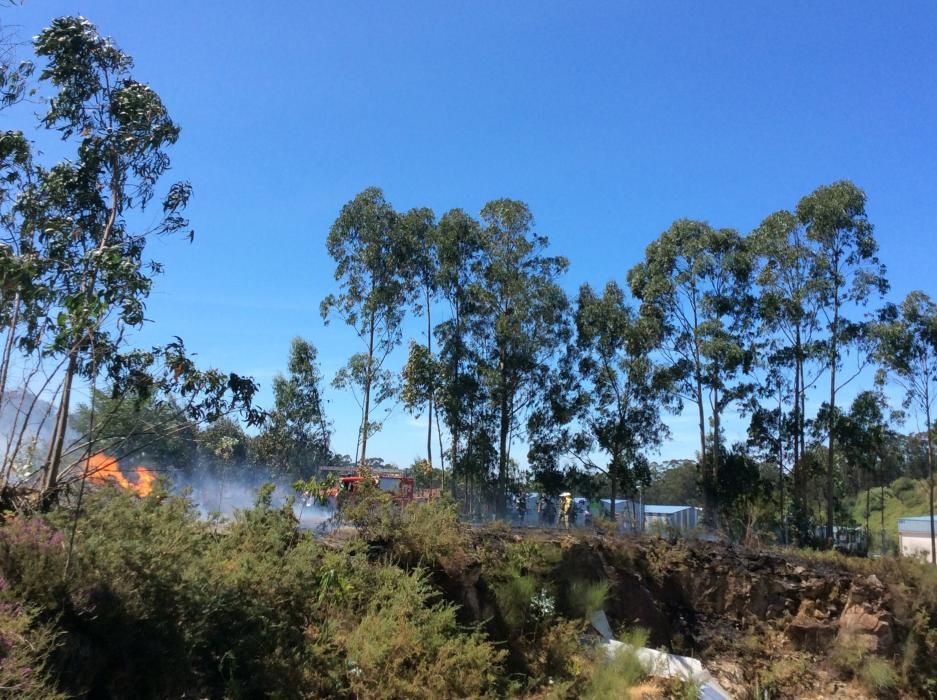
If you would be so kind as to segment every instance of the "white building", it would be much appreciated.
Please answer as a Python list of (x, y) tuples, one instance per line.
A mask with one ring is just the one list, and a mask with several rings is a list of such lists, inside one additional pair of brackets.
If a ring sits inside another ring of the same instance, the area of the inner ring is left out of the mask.
[(652, 532), (670, 529), (685, 531), (692, 529), (697, 526), (701, 509), (687, 505), (660, 505), (644, 504), (643, 509), (645, 530)]
[(899, 547), (900, 554), (904, 556), (917, 557), (930, 560), (931, 552), (931, 534), (930, 515), (919, 516), (899, 519), (898, 525)]

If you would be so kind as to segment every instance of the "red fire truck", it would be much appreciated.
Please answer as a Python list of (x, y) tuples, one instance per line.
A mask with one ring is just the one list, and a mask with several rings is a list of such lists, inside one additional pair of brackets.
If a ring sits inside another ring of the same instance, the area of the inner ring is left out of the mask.
[(403, 506), (411, 503), (414, 499), (414, 479), (397, 473), (383, 472), (373, 472), (368, 476), (360, 475), (344, 476), (339, 479), (338, 497), (340, 501), (344, 497), (352, 496), (358, 489), (360, 484), (367, 479), (371, 479), (374, 484), (381, 490), (390, 494), (395, 504)]

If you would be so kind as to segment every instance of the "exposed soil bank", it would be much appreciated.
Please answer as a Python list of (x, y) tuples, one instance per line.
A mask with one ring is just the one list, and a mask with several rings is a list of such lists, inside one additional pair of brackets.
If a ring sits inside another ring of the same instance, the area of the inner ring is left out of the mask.
[[(794, 697), (813, 698), (854, 697), (934, 697), (925, 679), (933, 676), (921, 647), (935, 643), (935, 591), (920, 590), (936, 580), (910, 562), (849, 560), (839, 557), (807, 557), (791, 552), (756, 552), (731, 544), (690, 540), (667, 541), (655, 538), (618, 538), (533, 532), (521, 534), (492, 529), (472, 533), (474, 554), (437, 570), (437, 578), (449, 597), (461, 605), (466, 621), (484, 622), (493, 638), (504, 639), (504, 627), (489, 578), (498, 574), (484, 563), (530, 540), (558, 552), (547, 576), (556, 583), (561, 599), (565, 582), (584, 579), (610, 582), (605, 609), (613, 627), (642, 627), (649, 631), (649, 645), (701, 659), (714, 676), (736, 697)], [(886, 663), (891, 675), (883, 680), (863, 678), (871, 659)]]

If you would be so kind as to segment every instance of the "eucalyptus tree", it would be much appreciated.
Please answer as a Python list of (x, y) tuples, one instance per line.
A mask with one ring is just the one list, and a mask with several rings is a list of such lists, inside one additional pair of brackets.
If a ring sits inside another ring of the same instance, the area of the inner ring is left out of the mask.
[[(425, 406), (427, 417), (427, 458), (429, 469), (433, 469), (433, 453), (432, 444), (437, 376), (436, 371), (423, 371), (431, 368), (435, 362), (432, 343), (433, 338), (432, 309), (437, 294), (439, 267), (436, 236), (437, 227), (434, 213), (429, 208), (415, 208), (401, 215), (402, 243), (405, 247), (404, 260), (408, 267), (407, 275), (411, 283), (412, 304), (416, 314), (426, 316), (426, 338), (425, 353), (415, 354), (411, 345), (410, 357), (416, 364), (411, 366), (408, 361), (409, 374), (405, 369), (405, 388), (410, 390), (405, 398), (405, 403), (410, 411), (418, 411), (420, 406)], [(417, 376), (423, 382), (418, 392), (412, 380)], [(417, 394), (421, 394), (421, 400), (418, 404), (413, 401)], [(408, 375), (411, 381), (407, 383)]]
[[(777, 469), (778, 520), (781, 531), (781, 544), (787, 544), (788, 529), (787, 508), (785, 497), (787, 476), (786, 455), (796, 450), (796, 416), (790, 412), (785, 411), (784, 401), (790, 388), (778, 366), (772, 362), (775, 353), (768, 357), (771, 365), (765, 373), (758, 392), (760, 398), (778, 402), (776, 406), (769, 407), (757, 402), (753, 405), (748, 428), (747, 447), (764, 464), (773, 464)], [(799, 500), (795, 498), (794, 513), (802, 512), (804, 500), (801, 496)], [(798, 531), (799, 541), (805, 541), (807, 535)], [(794, 460), (794, 470), (797, 475), (797, 461)], [(794, 517), (799, 524), (803, 519)]]
[[(776, 423), (780, 421), (787, 435), (777, 434), (777, 451), (780, 471), (784, 471), (784, 445), (789, 444), (793, 478), (793, 508), (798, 536), (802, 541), (807, 537), (806, 506), (806, 483), (800, 457), (806, 453), (806, 391), (817, 380), (819, 372), (808, 373), (812, 361), (816, 361), (821, 350), (818, 336), (820, 329), (821, 283), (815, 274), (816, 251), (808, 239), (804, 225), (793, 212), (779, 211), (766, 218), (750, 237), (753, 251), (757, 257), (756, 278), (759, 291), (756, 310), (762, 331), (763, 357), (768, 370), (764, 377), (764, 385), (773, 402), (778, 401)], [(759, 430), (769, 426), (762, 424)]]
[[(657, 326), (638, 316), (628, 305), (623, 291), (615, 282), (609, 282), (600, 297), (588, 284), (580, 288), (575, 311), (577, 371), (582, 398), (578, 420), (581, 430), (574, 440), (577, 456), (589, 470), (604, 471), (609, 481), (613, 519), (615, 515), (615, 500), (620, 489), (633, 495), (640, 485), (646, 486), (651, 478), (645, 451), (659, 446), (669, 432), (661, 417), (662, 406), (668, 401), (667, 373), (653, 362), (652, 355), (659, 342)], [(596, 451), (608, 455), (605, 469), (596, 464), (592, 456)]]
[[(449, 460), (454, 470), (465, 471), (459, 468), (461, 442), (467, 431), (471, 407), (484, 402), (479, 395), (481, 387), (478, 376), (469, 369), (474, 357), (469, 330), (477, 322), (476, 301), (483, 247), (482, 229), (478, 221), (460, 209), (447, 211), (440, 219), (436, 232), (436, 253), (438, 264), (436, 281), (440, 297), (449, 308), (448, 318), (435, 326), (434, 333), (440, 344), (438, 369), (439, 375), (436, 387), (436, 405), (441, 407), (446, 421), (451, 441)], [(450, 484), (455, 489), (455, 481)]]
[[(20, 129), (5, 129), (0, 132), (0, 228), (2, 239), (0, 247), (0, 326), (8, 330), (0, 362), (0, 409), (4, 408), (8, 374), (17, 336), (17, 330), (22, 320), (24, 305), (35, 304), (42, 296), (34, 281), (41, 278), (41, 269), (35, 255), (31, 255), (30, 237), (23, 234), (15, 204), (20, 192), (30, 180), (34, 167), (31, 143)], [(36, 91), (31, 80), (35, 65), (29, 60), (22, 60), (17, 57), (18, 41), (15, 33), (0, 23), (0, 110), (13, 106)]]
[(932, 412), (937, 386), (937, 305), (924, 292), (916, 291), (911, 293), (898, 305), (889, 305), (884, 309), (880, 321), (874, 325), (874, 335), (877, 342), (876, 357), (893, 379), (905, 391), (905, 407), (914, 409), (924, 417), (927, 453), (927, 473), (931, 530), (931, 563), (937, 563), (937, 549), (934, 519), (935, 512), (934, 457)]
[[(430, 347), (411, 340), (408, 349), (408, 357), (402, 373), (401, 398), (406, 409), (412, 413), (418, 414), (425, 409), (430, 413), (428, 425), (426, 465), (432, 471), (432, 415), (434, 408), (434, 400), (440, 380), (440, 364), (432, 354)], [(440, 456), (441, 464), (444, 464), (441, 453)]]
[(566, 258), (543, 255), (549, 243), (546, 237), (535, 232), (533, 217), (526, 204), (515, 200), (501, 199), (487, 203), (482, 210), (482, 252), (477, 283), (473, 288), (473, 341), (478, 371), (487, 387), (498, 422), (498, 469), (497, 510), (499, 516), (505, 515), (511, 436), (521, 415), (531, 407), (545, 381), (557, 352), (569, 339), (568, 299), (556, 280), (569, 267)]
[(863, 334), (862, 324), (850, 321), (846, 315), (850, 309), (865, 306), (874, 294), (883, 295), (888, 287), (884, 267), (877, 258), (878, 246), (865, 210), (866, 197), (864, 192), (849, 181), (840, 181), (820, 188), (800, 200), (796, 210), (796, 216), (814, 250), (812, 273), (817, 286), (820, 312), (826, 334), (823, 366), (829, 370), (828, 441), (826, 460), (826, 538), (832, 540), (834, 519), (835, 431), (833, 421), (835, 417), (837, 392), (859, 372), (844, 380), (838, 375), (847, 351)]
[(335, 279), (340, 283), (341, 292), (325, 297), (319, 310), (326, 323), (334, 313), (354, 330), (364, 345), (364, 351), (353, 355), (335, 377), (333, 384), (337, 388), (354, 390), (362, 410), (356, 461), (363, 464), (367, 457), (367, 439), (382, 426), (371, 417), (378, 405), (395, 395), (396, 387), (393, 375), (383, 367), (385, 360), (401, 341), (401, 325), (413, 284), (407, 277), (408, 266), (406, 258), (408, 248), (399, 215), (385, 199), (381, 189), (370, 187), (344, 205), (327, 238), (327, 250), (336, 263)]
[(16, 202), (22, 229), (45, 258), (43, 281), (54, 296), (44, 309), (48, 316), (32, 320), (23, 344), (38, 343), (38, 335), (44, 332), (43, 351), (48, 358), (63, 358), (64, 371), (53, 433), (43, 471), (42, 488), (47, 499), (55, 490), (62, 460), (71, 395), (76, 376), (92, 380), (100, 369), (113, 362), (127, 329), (139, 326), (144, 322), (144, 303), (160, 265), (143, 259), (148, 238), (182, 231), (189, 224), (181, 215), (192, 191), (187, 182), (170, 185), (158, 216), (147, 216), (148, 224), (136, 225), (130, 214), (144, 210), (156, 194), (156, 185), (171, 164), (165, 150), (177, 140), (179, 131), (156, 92), (132, 77), (133, 61), (83, 17), (58, 18), (34, 39), (35, 54), (45, 61), (39, 80), (55, 89), (40, 123), (43, 128), (58, 131), (63, 141), (76, 149), (74, 155), (49, 169), (37, 168)]
[(330, 454), (329, 448), (331, 428), (324, 411), (324, 404), (322, 396), (322, 378), (317, 359), (318, 355), (316, 348), (309, 342), (297, 336), (291, 343), (286, 376), (277, 374), (273, 379), (274, 409), (267, 417), (265, 428), (256, 438), (255, 449), (259, 457), (268, 465), (307, 478), (311, 469), (327, 461)]
[[(704, 222), (680, 219), (646, 248), (645, 259), (629, 271), (628, 280), (633, 294), (641, 303), (641, 315), (660, 326), (663, 341), (661, 349), (666, 365), (671, 368), (675, 399), (696, 404), (700, 445), (700, 464), (705, 503), (704, 518), (709, 526), (714, 526), (718, 508), (717, 494), (722, 416), (728, 406), (750, 394), (753, 385), (744, 378), (751, 368), (753, 356), (751, 345), (751, 292), (752, 258), (745, 242), (734, 229), (715, 229)], [(712, 422), (715, 450), (707, 447), (707, 409)]]
[[(874, 481), (878, 481), (879, 487), (884, 491), (886, 481), (882, 465), (897, 436), (890, 424), (899, 417), (889, 410), (887, 400), (880, 390), (864, 390), (853, 399), (848, 412), (838, 412), (834, 419), (837, 441), (851, 474), (843, 473), (843, 484), (847, 493), (860, 494), (863, 489), (866, 494), (866, 530), (870, 533), (869, 524), (871, 507), (870, 494)], [(884, 511), (884, 499), (881, 505)]]

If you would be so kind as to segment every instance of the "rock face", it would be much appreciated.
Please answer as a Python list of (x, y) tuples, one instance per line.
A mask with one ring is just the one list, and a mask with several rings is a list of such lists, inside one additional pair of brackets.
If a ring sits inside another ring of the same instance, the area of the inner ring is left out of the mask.
[(650, 645), (666, 647), (674, 652), (701, 658), (727, 690), (736, 695), (749, 692), (755, 679), (766, 673), (782, 677), (771, 697), (847, 697), (864, 697), (860, 689), (836, 690), (845, 686), (835, 674), (821, 670), (822, 661), (842, 638), (858, 638), (870, 652), (886, 656), (894, 652), (896, 636), (900, 636), (891, 608), (892, 600), (886, 587), (874, 576), (858, 576), (829, 562), (795, 561), (778, 554), (757, 553), (722, 543), (633, 540), (629, 542), (600, 540), (567, 545), (563, 566), (570, 571), (602, 571), (614, 584), (606, 609), (614, 625), (641, 626), (650, 632)]
[[(840, 642), (886, 657), (894, 655), (898, 642), (907, 635), (893, 613), (894, 602), (888, 588), (875, 576), (858, 575), (833, 561), (796, 558), (796, 554), (756, 552), (722, 542), (670, 541), (652, 538), (568, 537), (559, 538), (543, 533), (540, 541), (562, 551), (550, 574), (562, 603), (563, 583), (584, 578), (607, 581), (611, 586), (604, 608), (613, 629), (641, 627), (649, 633), (648, 646), (701, 660), (716, 679), (734, 697), (748, 697), (753, 687), (771, 683), (769, 697), (827, 698), (836, 697), (865, 698), (864, 691), (827, 662)], [(497, 625), (499, 616), (483, 572), (474, 567), (464, 567), (459, 576), (449, 580), (450, 598), (460, 602), (471, 621)], [(478, 547), (494, 547), (490, 533)], [(506, 539), (521, 541), (518, 535), (502, 535)]]
[(829, 649), (838, 632), (838, 625), (817, 609), (814, 601), (810, 599), (803, 599), (797, 614), (787, 627), (786, 633), (796, 648), (813, 653), (821, 653)]
[(894, 617), (888, 608), (890, 601), (886, 588), (874, 574), (866, 577), (858, 578), (854, 581), (847, 595), (844, 609), (840, 617), (838, 633), (840, 637), (859, 638), (868, 650), (877, 654), (887, 654), (892, 651), (895, 643), (894, 632)]

